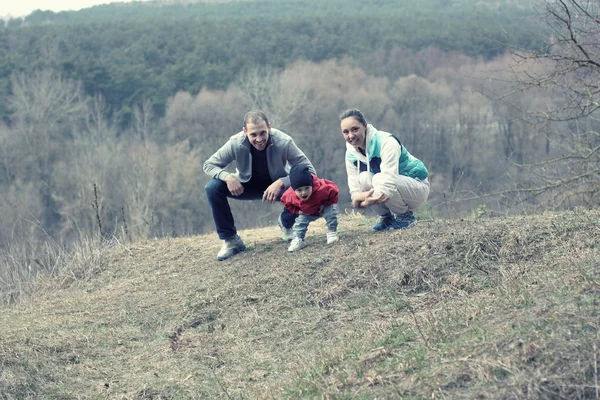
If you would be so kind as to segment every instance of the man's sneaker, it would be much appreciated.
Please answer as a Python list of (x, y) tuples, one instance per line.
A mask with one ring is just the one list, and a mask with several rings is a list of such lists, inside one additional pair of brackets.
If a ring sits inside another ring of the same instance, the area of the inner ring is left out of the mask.
[(391, 213), (380, 217), (378, 221), (371, 229), (371, 230), (375, 232), (388, 230), (392, 229), (396, 229), (393, 226), (395, 221), (394, 217)]
[(231, 239), (225, 240), (223, 245), (217, 255), (217, 260), (222, 261), (227, 259), (240, 252), (245, 251), (246, 247), (243, 242), (239, 235), (237, 235)]
[(295, 237), (291, 242), (290, 247), (289, 245), (288, 251), (293, 252), (302, 249), (307, 246), (306, 240)]
[(332, 244), (338, 241), (339, 239), (337, 232), (328, 231), (327, 234), (327, 244)]
[(285, 228), (281, 220), (281, 215), (278, 219), (278, 225), (280, 228), (282, 233), (281, 235), (281, 239), (288, 242), (294, 239), (295, 235), (292, 229)]

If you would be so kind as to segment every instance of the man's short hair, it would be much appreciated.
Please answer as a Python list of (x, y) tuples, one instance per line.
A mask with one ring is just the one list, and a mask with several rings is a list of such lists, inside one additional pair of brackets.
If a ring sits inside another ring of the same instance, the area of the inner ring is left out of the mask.
[(264, 121), (267, 125), (268, 127), (269, 123), (268, 118), (264, 112), (259, 110), (252, 110), (254, 111), (250, 111), (245, 115), (244, 120), (244, 129), (246, 129), (248, 123), (251, 123), (255, 125), (261, 123), (259, 122)]

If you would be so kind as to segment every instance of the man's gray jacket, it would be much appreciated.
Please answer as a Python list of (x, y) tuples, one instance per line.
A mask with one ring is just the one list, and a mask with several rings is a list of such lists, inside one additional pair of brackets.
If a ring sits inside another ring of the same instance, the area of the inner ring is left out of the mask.
[[(229, 173), (224, 168), (235, 160), (237, 169), (233, 174), (242, 183), (248, 182), (252, 175), (252, 166), (251, 145), (243, 131), (230, 137), (228, 141), (204, 163), (203, 168), (204, 172), (213, 178), (224, 180)], [(298, 147), (290, 136), (277, 129), (271, 129), (267, 145), (265, 149), (269, 174), (273, 181), (281, 178), (286, 188), (290, 186), (289, 171), (292, 165), (308, 165), (311, 172), (317, 175), (313, 166), (306, 156)]]

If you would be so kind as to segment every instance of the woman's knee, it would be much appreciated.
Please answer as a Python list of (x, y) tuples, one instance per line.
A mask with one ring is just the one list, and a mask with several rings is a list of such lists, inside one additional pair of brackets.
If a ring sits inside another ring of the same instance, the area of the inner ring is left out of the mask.
[(361, 191), (371, 190), (370, 189), (374, 187), (373, 186), (373, 180), (375, 175), (371, 172), (367, 171), (364, 171), (359, 174), (359, 183)]

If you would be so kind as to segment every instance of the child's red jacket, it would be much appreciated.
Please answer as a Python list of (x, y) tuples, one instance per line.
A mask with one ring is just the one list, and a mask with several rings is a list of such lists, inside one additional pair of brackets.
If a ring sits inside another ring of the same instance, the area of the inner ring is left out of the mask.
[(330, 180), (318, 178), (316, 175), (312, 174), (313, 180), (312, 193), (308, 200), (302, 201), (295, 193), (294, 189), (290, 187), (285, 191), (281, 198), (281, 201), (288, 210), (295, 214), (300, 214), (300, 210), (301, 212), (308, 215), (319, 216), (319, 209), (321, 205), (326, 206), (338, 203), (338, 196), (339, 190), (336, 184)]

